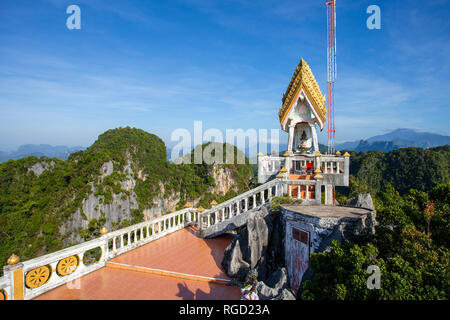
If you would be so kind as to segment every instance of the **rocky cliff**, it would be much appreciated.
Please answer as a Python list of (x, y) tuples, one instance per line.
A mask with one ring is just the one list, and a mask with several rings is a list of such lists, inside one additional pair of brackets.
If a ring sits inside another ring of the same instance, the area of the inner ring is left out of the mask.
[[(182, 209), (187, 202), (207, 208), (212, 200), (221, 202), (249, 189), (253, 181), (253, 172), (248, 162), (242, 165), (232, 164), (175, 164), (167, 161), (166, 148), (163, 141), (156, 136), (139, 129), (129, 128), (120, 128), (108, 131), (99, 136), (96, 142), (86, 150), (74, 153), (66, 160), (30, 157), (0, 164), (0, 222), (2, 226), (0, 234), (0, 258), (3, 262), (13, 252), (26, 259), (57, 250), (69, 245), (98, 236), (99, 230), (104, 224), (110, 231), (156, 217), (160, 215)], [(240, 152), (234, 146), (236, 154)]]

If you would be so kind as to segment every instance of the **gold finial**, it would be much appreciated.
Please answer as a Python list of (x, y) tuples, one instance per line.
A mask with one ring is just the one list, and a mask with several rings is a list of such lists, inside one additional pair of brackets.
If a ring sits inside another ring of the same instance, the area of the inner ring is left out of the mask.
[(323, 178), (322, 174), (318, 173), (314, 176), (314, 179), (318, 180), (323, 179)]
[(8, 258), (7, 263), (9, 265), (13, 265), (17, 264), (20, 260), (20, 259), (17, 255), (13, 254)]
[(284, 157), (289, 157), (290, 155), (291, 154), (287, 151), (286, 151), (283, 156)]
[(322, 172), (320, 168), (318, 168), (313, 171), (315, 172), (313, 173), (318, 174)]
[(350, 157), (350, 154), (347, 152), (345, 152), (343, 156), (346, 157)]
[(210, 204), (212, 206), (214, 206), (218, 204), (214, 199)]
[(276, 177), (276, 178), (281, 179), (285, 178), (283, 177), (285, 176), (281, 173), (279, 173)]
[(102, 235), (106, 235), (108, 233), (108, 229), (104, 226), (103, 226), (100, 231), (101, 236)]
[(320, 157), (321, 155), (321, 154), (318, 150), (315, 154), (315, 157)]
[(336, 154), (337, 156), (341, 156), (341, 152), (339, 151), (337, 151)]
[(197, 212), (201, 212), (200, 213), (206, 210), (201, 207), (200, 206), (197, 210)]
[(263, 155), (260, 151), (257, 155), (259, 157), (264, 156), (264, 153)]
[(187, 203), (183, 206), (186, 208), (191, 208), (192, 207), (192, 203)]
[(279, 171), (282, 173), (286, 173), (288, 170), (284, 167)]

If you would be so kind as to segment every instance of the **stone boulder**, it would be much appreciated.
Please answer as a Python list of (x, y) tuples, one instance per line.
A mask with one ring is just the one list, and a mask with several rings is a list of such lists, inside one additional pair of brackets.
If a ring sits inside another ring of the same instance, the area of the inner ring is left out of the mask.
[(296, 296), (288, 289), (283, 289), (280, 295), (279, 295), (272, 300), (296, 300)]
[(357, 198), (353, 198), (348, 200), (347, 203), (347, 205), (373, 210), (375, 210), (375, 209), (372, 198), (369, 192), (368, 194), (359, 194)]
[(260, 300), (295, 300), (295, 296), (293, 294), (288, 288), (288, 276), (286, 268), (280, 268), (271, 275), (265, 282), (261, 281), (257, 283), (256, 287), (258, 296)]
[(242, 231), (225, 250), (222, 265), (227, 275), (240, 281), (245, 281), (251, 269), (258, 279), (265, 279), (267, 272), (267, 250), (269, 243), (269, 237), (273, 227), (266, 208), (264, 207), (257, 211), (251, 212), (248, 218), (247, 225)]

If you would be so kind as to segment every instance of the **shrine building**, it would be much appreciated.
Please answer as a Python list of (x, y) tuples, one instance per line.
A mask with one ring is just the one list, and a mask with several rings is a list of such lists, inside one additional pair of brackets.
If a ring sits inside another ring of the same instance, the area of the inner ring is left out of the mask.
[[(335, 204), (334, 191), (334, 186), (349, 186), (349, 154), (345, 153), (342, 157), (339, 151), (334, 154), (320, 154), (317, 130), (323, 131), (326, 120), (327, 110), (325, 104), (325, 99), (311, 70), (305, 60), (302, 59), (296, 68), (290, 82), (282, 99), (282, 104), (279, 110), (278, 114), (282, 130), (288, 133), (288, 143), (286, 152), (281, 156), (258, 154), (258, 183), (264, 183), (272, 179), (278, 179), (290, 181), (288, 189), (284, 192), (303, 200), (304, 204), (320, 204), (322, 188), (325, 193), (325, 204), (330, 205)], [(301, 181), (310, 181), (310, 183), (301, 183)]]

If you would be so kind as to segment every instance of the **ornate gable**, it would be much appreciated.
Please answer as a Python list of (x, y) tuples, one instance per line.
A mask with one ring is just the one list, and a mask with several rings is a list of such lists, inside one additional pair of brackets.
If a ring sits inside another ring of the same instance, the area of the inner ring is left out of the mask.
[(280, 124), (283, 126), (284, 122), (302, 89), (305, 93), (315, 112), (321, 120), (321, 130), (326, 120), (326, 115), (327, 111), (325, 105), (325, 98), (321, 92), (318, 84), (310, 68), (304, 59), (302, 58), (292, 77), (289, 85), (282, 99), (283, 104), (279, 111)]

